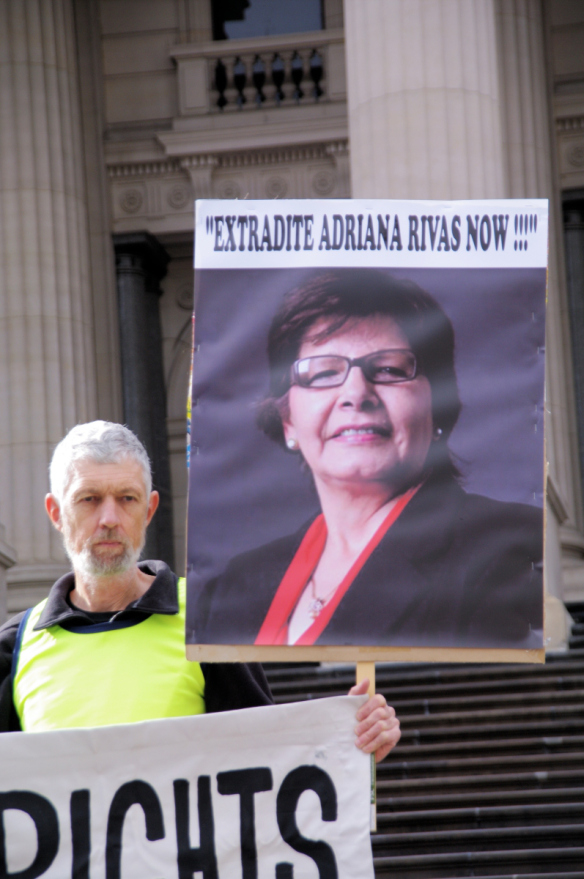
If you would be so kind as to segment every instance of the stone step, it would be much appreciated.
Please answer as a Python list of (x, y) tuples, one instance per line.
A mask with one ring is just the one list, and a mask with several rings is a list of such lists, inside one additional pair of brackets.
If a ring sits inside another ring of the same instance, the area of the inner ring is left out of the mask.
[(513, 755), (525, 756), (532, 754), (570, 753), (584, 750), (584, 735), (536, 736), (531, 738), (501, 739), (480, 737), (475, 740), (457, 742), (454, 749), (450, 740), (429, 744), (407, 744), (405, 737), (400, 743), (395, 751), (381, 765), (394, 760), (442, 759), (471, 757), (475, 755), (490, 757)]
[(495, 876), (500, 879), (538, 874), (545, 876), (568, 874), (569, 879), (574, 879), (574, 874), (582, 876), (581, 870), (584, 863), (584, 847), (560, 849), (524, 849), (512, 851), (464, 852), (436, 854), (419, 854), (375, 858), (375, 868), (377, 879), (446, 879), (472, 876), (477, 877)]
[[(571, 676), (544, 677), (522, 682), (520, 687), (515, 681), (507, 681), (500, 684), (493, 682), (479, 686), (471, 684), (454, 684), (429, 687), (416, 687), (406, 693), (402, 689), (396, 690), (384, 685), (382, 681), (376, 681), (376, 690), (383, 693), (388, 703), (394, 706), (400, 716), (413, 713), (434, 713), (440, 710), (451, 710), (459, 706), (474, 708), (502, 705), (519, 701), (529, 704), (539, 701), (553, 701), (561, 699), (564, 695), (566, 701), (581, 701), (584, 695), (584, 673)], [(314, 698), (345, 695), (349, 688), (347, 684), (347, 688), (329, 689), (311, 694)], [(297, 701), (296, 694), (281, 695), (275, 691), (274, 696), (277, 703), (282, 704)]]
[(476, 728), (484, 725), (516, 723), (514, 724), (554, 721), (579, 721), (584, 722), (584, 701), (574, 704), (567, 704), (560, 702), (553, 704), (540, 704), (523, 706), (521, 702), (504, 707), (478, 710), (467, 710), (445, 711), (438, 714), (420, 714), (405, 716), (401, 725), (406, 729), (415, 728), (421, 730), (439, 726), (467, 726), (471, 724)]
[[(376, 674), (393, 675), (397, 681), (404, 681), (408, 687), (415, 678), (438, 680), (445, 679), (486, 678), (528, 675), (534, 671), (555, 673), (553, 669), (560, 667), (568, 669), (584, 657), (564, 651), (546, 652), (545, 663), (474, 663), (381, 661), (376, 663)], [(317, 678), (355, 676), (355, 663), (313, 663), (264, 663), (264, 668), (270, 679), (275, 681), (298, 680), (313, 677)]]
[(532, 804), (483, 806), (472, 808), (429, 809), (413, 811), (393, 812), (377, 809), (377, 822), (379, 832), (389, 832), (394, 834), (426, 831), (430, 829), (439, 830), (492, 828), (499, 827), (516, 827), (564, 824), (584, 824), (584, 797), (578, 802), (559, 803), (553, 802)]
[(396, 778), (447, 777), (452, 775), (485, 774), (495, 775), (513, 770), (522, 771), (576, 770), (584, 766), (584, 751), (550, 754), (520, 755), (485, 757), (454, 757), (440, 760), (430, 759), (403, 760), (399, 745), (393, 757), (381, 763), (377, 768), (377, 780), (388, 780)]
[[(492, 874), (488, 876), (481, 875), (482, 879), (515, 879), (520, 875), (522, 879), (584, 879), (584, 871), (568, 872), (558, 872), (555, 871), (547, 873), (534, 872), (507, 874), (498, 873), (496, 876)], [(459, 873), (457, 877), (469, 875), (479, 875), (472, 873)], [(445, 879), (458, 879), (451, 875)]]
[(470, 720), (476, 728), (485, 723), (501, 722), (526, 723), (538, 720), (543, 723), (560, 719), (584, 721), (584, 691), (562, 691), (558, 693), (549, 693), (547, 699), (529, 696), (524, 698), (520, 695), (492, 700), (468, 699), (445, 702), (441, 705), (430, 698), (424, 703), (410, 703), (411, 713), (395, 700), (393, 704), (404, 729), (415, 727), (424, 730), (437, 725), (467, 726)]
[[(437, 697), (433, 696), (422, 699), (395, 700), (387, 699), (389, 703), (393, 705), (399, 717), (404, 718), (410, 715), (431, 715), (455, 712), (461, 710), (474, 713), (485, 709), (520, 705), (526, 707), (542, 704), (546, 706), (562, 703), (567, 705), (571, 704), (584, 705), (584, 688), (560, 689), (537, 690), (533, 692), (514, 692), (483, 695), (467, 693), (452, 697)], [(584, 683), (584, 678), (579, 682)]]
[(380, 683), (384, 691), (400, 700), (404, 699), (427, 698), (431, 692), (433, 698), (441, 698), (449, 696), (460, 696), (470, 693), (480, 695), (516, 693), (545, 692), (552, 690), (584, 689), (584, 666), (579, 663), (573, 663), (571, 668), (565, 670), (561, 673), (539, 673), (539, 667), (533, 668), (530, 676), (500, 679), (497, 677), (486, 680), (456, 681), (452, 682), (444, 681), (430, 685), (426, 683), (415, 684), (408, 688), (392, 687), (392, 681), (382, 681)]
[(430, 793), (419, 789), (393, 796), (388, 793), (378, 792), (377, 808), (379, 814), (383, 813), (414, 812), (418, 811), (468, 808), (477, 809), (490, 806), (499, 806), (561, 804), (584, 801), (584, 793), (581, 788), (571, 787), (520, 788), (483, 790), (479, 789), (467, 789), (457, 790), (453, 785), (447, 785), (444, 790), (439, 786)]
[(516, 722), (474, 724), (470, 722), (462, 725), (440, 725), (441, 718), (436, 719), (436, 727), (429, 724), (418, 727), (414, 725), (402, 725), (402, 743), (423, 745), (435, 743), (445, 743), (449, 741), (455, 746), (461, 741), (469, 741), (485, 737), (503, 740), (519, 739), (528, 735), (540, 734), (547, 737), (584, 734), (584, 720), (580, 718), (568, 719), (564, 717), (551, 720), (542, 719), (529, 721), (525, 720), (520, 725)]
[(398, 834), (386, 833), (375, 833), (372, 838), (374, 857), (381, 857), (395, 855), (406, 855), (416, 851), (431, 854), (466, 852), (468, 853), (525, 849), (557, 849), (576, 848), (584, 843), (584, 828), (582, 824), (542, 825), (535, 827), (529, 826), (430, 831)]
[[(551, 687), (563, 686), (568, 687), (572, 678), (584, 677), (584, 662), (565, 659), (571, 654), (562, 654), (563, 660), (552, 661), (543, 665), (498, 665), (462, 666), (443, 665), (429, 666), (386, 664), (376, 664), (376, 688), (389, 693), (392, 698), (406, 698), (422, 695), (457, 692), (494, 692), (507, 691), (522, 684), (528, 689), (540, 688), (547, 689), (546, 681), (553, 680)], [(312, 698), (319, 695), (334, 695), (345, 694), (355, 681), (355, 666), (343, 666), (334, 669), (318, 667), (284, 670), (267, 671), (275, 698), (279, 701), (286, 701), (310, 693)]]
[(386, 795), (397, 796), (425, 792), (431, 793), (441, 788), (443, 790), (456, 788), (461, 791), (478, 790), (512, 790), (516, 788), (524, 791), (528, 789), (563, 788), (580, 788), (584, 791), (584, 767), (580, 769), (514, 772), (504, 772), (493, 774), (444, 775), (435, 777), (415, 778), (378, 778), (377, 789), (380, 797)]

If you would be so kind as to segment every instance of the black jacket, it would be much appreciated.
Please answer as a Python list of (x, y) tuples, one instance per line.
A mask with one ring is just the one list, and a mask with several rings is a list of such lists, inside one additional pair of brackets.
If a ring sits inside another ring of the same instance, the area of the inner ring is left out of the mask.
[[(35, 628), (47, 628), (54, 625), (60, 625), (66, 628), (102, 623), (106, 616), (114, 628), (117, 621), (132, 619), (138, 623), (154, 613), (169, 614), (178, 614), (177, 578), (162, 561), (144, 561), (139, 566), (142, 570), (155, 575), (155, 579), (145, 594), (126, 608), (113, 614), (91, 614), (72, 607), (66, 599), (74, 584), (73, 574), (67, 574), (55, 583), (51, 589), (46, 605)], [(205, 684), (205, 704), (207, 713), (272, 704), (272, 699), (264, 673), (259, 664), (215, 663), (201, 663)], [(12, 700), (12, 682), (11, 667), (18, 626), (24, 614), (19, 614), (0, 627), (0, 732), (17, 731), (21, 728)]]
[[(453, 647), (536, 648), (543, 647), (543, 597), (542, 576), (543, 510), (528, 505), (502, 502), (465, 492), (453, 479), (429, 480), (418, 491), (359, 572), (316, 644)], [(232, 559), (224, 573), (207, 584), (197, 602), (195, 626), (198, 643), (253, 643), (275, 592), (310, 523), (298, 532)]]

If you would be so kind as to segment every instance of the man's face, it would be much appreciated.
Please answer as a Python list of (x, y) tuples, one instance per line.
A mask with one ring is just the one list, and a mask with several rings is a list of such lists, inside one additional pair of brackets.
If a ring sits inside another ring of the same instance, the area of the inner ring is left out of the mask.
[(136, 460), (129, 456), (114, 464), (102, 464), (88, 459), (75, 463), (60, 506), (53, 495), (48, 495), (46, 503), (49, 515), (58, 530), (62, 532), (65, 548), (75, 570), (81, 573), (106, 576), (124, 573), (136, 564), (145, 540), (146, 528), (159, 504), (157, 491), (147, 495), (142, 467)]

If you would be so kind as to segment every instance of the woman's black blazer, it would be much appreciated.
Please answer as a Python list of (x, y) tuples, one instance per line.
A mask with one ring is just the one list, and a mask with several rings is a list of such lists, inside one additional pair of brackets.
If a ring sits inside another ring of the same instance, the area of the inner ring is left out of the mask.
[[(453, 479), (427, 480), (362, 567), (317, 644), (357, 645), (542, 648), (543, 644), (543, 595), (542, 578), (543, 510), (529, 505), (503, 502), (465, 492)], [(279, 584), (310, 523), (296, 533), (235, 557), (221, 575), (208, 582), (196, 603), (195, 630), (198, 643), (253, 643)]]

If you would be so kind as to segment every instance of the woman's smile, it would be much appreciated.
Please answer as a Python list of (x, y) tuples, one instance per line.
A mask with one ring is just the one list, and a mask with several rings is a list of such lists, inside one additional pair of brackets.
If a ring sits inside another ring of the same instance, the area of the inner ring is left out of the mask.
[(384, 426), (373, 423), (359, 424), (345, 426), (340, 428), (332, 435), (331, 439), (354, 443), (367, 442), (376, 442), (390, 437), (391, 431), (389, 426)]

